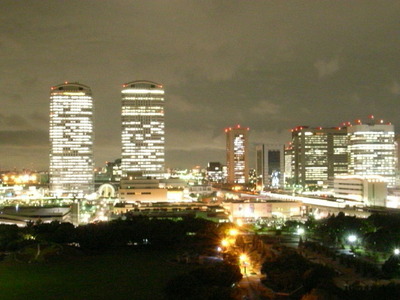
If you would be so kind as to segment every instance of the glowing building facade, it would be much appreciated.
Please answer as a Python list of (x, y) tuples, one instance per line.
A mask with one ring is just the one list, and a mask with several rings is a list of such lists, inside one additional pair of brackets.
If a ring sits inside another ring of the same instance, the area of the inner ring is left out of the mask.
[(128, 173), (140, 173), (144, 176), (160, 178), (164, 176), (165, 172), (165, 149), (164, 116), (164, 91), (162, 85), (151, 81), (133, 81), (123, 85), (122, 94), (122, 147), (121, 168), (124, 177)]
[(225, 129), (226, 137), (226, 144), (227, 166), (228, 173), (227, 180), (228, 183), (235, 184), (233, 183), (243, 184), (248, 182), (249, 176), (248, 139), (249, 128), (242, 128), (238, 124), (235, 128), (230, 127)]
[(336, 175), (347, 174), (348, 163), (347, 150), (347, 132), (346, 128), (311, 128), (303, 126), (292, 129), (292, 140), (291, 145), (292, 165), (291, 169), (292, 173), (293, 183), (303, 186), (322, 185), (329, 182), (333, 184), (333, 180)]
[(50, 142), (51, 146), (50, 153), (50, 189), (57, 194), (64, 194), (77, 195), (90, 193), (94, 191), (93, 154), (93, 101), (91, 89), (85, 85), (77, 83), (66, 83), (52, 87), (50, 95)]
[(391, 124), (383, 124), (383, 122), (378, 124), (359, 124), (348, 127), (348, 135), (349, 143), (348, 147), (349, 155), (349, 174), (354, 175), (379, 175), (386, 179), (388, 187), (393, 187), (396, 182), (396, 177), (397, 155), (395, 139), (394, 126)]

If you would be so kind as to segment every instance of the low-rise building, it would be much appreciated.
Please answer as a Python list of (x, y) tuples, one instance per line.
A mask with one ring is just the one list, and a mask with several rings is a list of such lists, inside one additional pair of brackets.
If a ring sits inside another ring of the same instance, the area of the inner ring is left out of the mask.
[(345, 175), (341, 176), (337, 176), (334, 180), (334, 196), (339, 199), (341, 198), (353, 200), (361, 205), (372, 206), (377, 206), (386, 207), (387, 189), (387, 182), (384, 177), (378, 176), (364, 176), (350, 175), (346, 176)]
[(121, 179), (119, 193), (120, 200), (127, 203), (144, 202), (164, 202), (168, 200), (167, 195), (167, 188), (160, 188), (160, 182), (158, 179), (154, 179), (128, 174), (128, 176)]
[(289, 219), (293, 217), (300, 217), (303, 213), (303, 206), (302, 202), (273, 200), (267, 201), (240, 200), (238, 201), (224, 202), (223, 206), (230, 214), (234, 222), (239, 219), (244, 220), (248, 222), (253, 222), (260, 218), (278, 218)]
[(229, 217), (223, 207), (215, 205), (206, 205), (202, 203), (189, 203), (185, 202), (175, 203), (158, 202), (158, 203), (153, 202), (151, 203), (118, 203), (114, 206), (113, 215), (117, 217), (123, 214), (130, 213), (128, 214), (146, 216), (154, 218), (171, 218), (173, 219), (187, 217), (203, 218), (215, 222), (220, 223), (229, 222)]

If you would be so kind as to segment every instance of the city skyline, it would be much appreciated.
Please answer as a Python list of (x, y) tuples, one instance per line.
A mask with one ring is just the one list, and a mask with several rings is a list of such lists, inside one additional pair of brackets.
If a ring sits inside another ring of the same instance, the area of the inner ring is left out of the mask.
[(48, 103), (50, 86), (65, 81), (80, 81), (91, 87), (95, 104), (95, 130), (94, 153), (96, 167), (121, 157), (120, 122), (121, 118), (120, 91), (124, 81), (145, 79), (163, 83), (166, 87), (165, 124), (166, 139), (165, 154), (166, 167), (190, 167), (194, 165), (206, 166), (209, 161), (225, 162), (225, 147), (224, 128), (231, 123), (251, 127), (250, 145), (261, 143), (283, 144), (290, 141), (290, 128), (303, 125), (328, 127), (370, 115), (392, 122), (398, 129), (400, 125), (400, 88), (399, 25), (400, 2), (388, 1), (383, 5), (378, 1), (355, 1), (350, 3), (305, 1), (269, 2), (235, 2), (217, 1), (200, 3), (187, 1), (117, 1), (97, 3), (86, 1), (39, 1), (29, 3), (5, 0), (0, 3), (2, 27), (0, 31), (0, 60), (2, 79), (0, 83), (2, 110), (0, 114), (1, 169), (26, 168), (47, 170), (49, 164)]

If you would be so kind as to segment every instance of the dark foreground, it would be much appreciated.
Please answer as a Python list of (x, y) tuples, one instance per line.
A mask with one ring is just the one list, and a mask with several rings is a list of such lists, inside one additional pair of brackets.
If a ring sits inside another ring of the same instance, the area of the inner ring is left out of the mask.
[(77, 254), (71, 255), (42, 263), (21, 263), (7, 260), (0, 262), (0, 277), (1, 299), (137, 299), (163, 299), (163, 290), (167, 282), (175, 276), (189, 270), (191, 266), (170, 262), (175, 254), (159, 250), (139, 249), (120, 249), (115, 251), (95, 255)]

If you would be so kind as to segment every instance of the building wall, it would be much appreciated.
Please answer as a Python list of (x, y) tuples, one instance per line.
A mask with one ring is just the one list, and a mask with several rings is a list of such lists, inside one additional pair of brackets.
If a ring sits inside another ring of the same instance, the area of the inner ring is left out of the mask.
[(297, 127), (292, 130), (292, 161), (293, 163), (292, 168), (294, 183), (304, 186), (309, 185), (318, 185), (322, 183), (327, 183), (334, 180), (335, 175), (346, 174), (348, 165), (347, 154), (347, 132), (346, 128), (310, 128), (301, 126)]
[(94, 191), (93, 154), (93, 104), (92, 93), (89, 87), (78, 83), (66, 83), (52, 87), (50, 95), (50, 166), (49, 170), (50, 180), (50, 188), (54, 193), (63, 194), (71, 194), (75, 195), (91, 193)]
[(340, 198), (353, 200), (363, 205), (370, 206), (379, 206), (384, 207), (386, 206), (387, 190), (387, 184), (383, 178), (379, 176), (354, 176), (351, 175), (347, 176), (340, 176), (334, 179), (334, 193), (335, 197)]
[(257, 177), (263, 189), (265, 187), (272, 188), (281, 188), (283, 185), (283, 178), (285, 169), (284, 158), (284, 145), (276, 144), (261, 144), (256, 146), (256, 171)]
[(129, 172), (142, 172), (144, 176), (149, 176), (159, 178), (163, 178), (165, 171), (165, 143), (164, 120), (164, 94), (163, 85), (148, 81), (134, 81), (123, 85), (122, 94), (122, 151), (121, 166), (123, 175)]
[(248, 219), (265, 218), (270, 218), (274, 216), (277, 217), (288, 218), (301, 215), (302, 211), (302, 204), (299, 202), (286, 202), (282, 201), (260, 202), (225, 202), (223, 205), (226, 210), (230, 212), (231, 216), (235, 219), (250, 218)]
[(233, 128), (229, 128), (225, 129), (226, 135), (226, 146), (227, 164), (228, 176), (227, 181), (232, 184), (236, 183), (241, 184), (247, 183), (249, 179), (249, 157), (248, 134), (249, 128), (241, 128), (239, 125)]
[(397, 158), (394, 129), (394, 126), (390, 124), (360, 124), (358, 125), (354, 125), (348, 128), (349, 144), (348, 148), (349, 154), (349, 174), (356, 175), (378, 175), (384, 177), (387, 181), (389, 187), (395, 186), (396, 180), (396, 176)]
[(121, 189), (119, 190), (120, 200), (123, 202), (131, 203), (136, 202), (163, 202), (168, 200), (167, 195), (167, 189), (157, 188), (138, 188), (134, 189)]
[(219, 183), (223, 183), (225, 180), (225, 178), (222, 164), (218, 162), (209, 162), (208, 164), (207, 171), (207, 175), (206, 177), (209, 182)]

